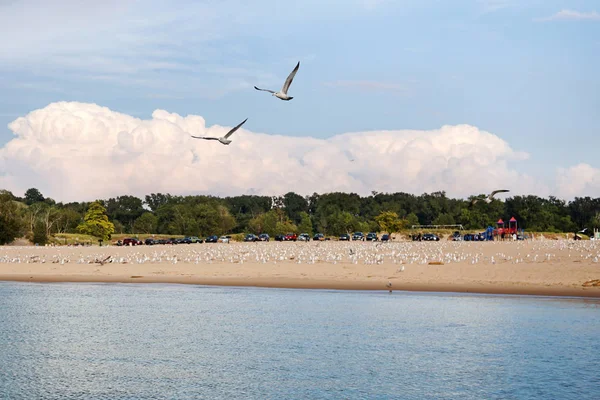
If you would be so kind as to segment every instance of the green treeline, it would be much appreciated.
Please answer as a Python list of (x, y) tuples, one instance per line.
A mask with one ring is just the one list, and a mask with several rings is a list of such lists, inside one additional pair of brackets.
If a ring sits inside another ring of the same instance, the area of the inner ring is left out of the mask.
[(448, 198), (444, 192), (416, 195), (404, 193), (377, 193), (364, 197), (351, 193), (314, 194), (304, 197), (292, 192), (280, 197), (245, 195), (221, 198), (210, 196), (177, 196), (155, 192), (142, 198), (126, 195), (90, 203), (85, 202), (59, 203), (42, 195), (39, 190), (31, 188), (20, 198), (5, 190), (0, 190), (0, 244), (8, 243), (18, 237), (35, 235), (39, 244), (52, 234), (87, 232), (106, 239), (112, 233), (138, 234), (147, 233), (201, 236), (242, 233), (267, 233), (271, 235), (290, 232), (323, 233), (328, 236), (355, 231), (396, 231), (414, 224), (432, 225), (462, 224), (466, 229), (479, 230), (494, 224), (500, 218), (507, 220), (514, 216), (522, 228), (531, 231), (554, 232), (571, 232), (585, 228), (591, 229), (600, 227), (600, 198), (581, 197), (568, 202), (553, 197), (543, 198), (534, 195), (507, 197), (505, 201), (479, 202), (469, 208), (469, 200)]

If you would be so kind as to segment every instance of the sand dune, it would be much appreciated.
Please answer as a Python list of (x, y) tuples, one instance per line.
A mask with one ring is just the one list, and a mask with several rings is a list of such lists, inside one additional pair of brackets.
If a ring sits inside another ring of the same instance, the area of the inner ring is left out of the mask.
[[(387, 290), (386, 284), (391, 281), (393, 290), (403, 290), (551, 295), (600, 297), (600, 242), (590, 241), (543, 240), (523, 242), (402, 242), (384, 244), (367, 242), (290, 242), (170, 245), (123, 247), (0, 247), (0, 280), (47, 282), (156, 282), (213, 285), (380, 290)], [(103, 265), (95, 262), (109, 256), (110, 260)]]

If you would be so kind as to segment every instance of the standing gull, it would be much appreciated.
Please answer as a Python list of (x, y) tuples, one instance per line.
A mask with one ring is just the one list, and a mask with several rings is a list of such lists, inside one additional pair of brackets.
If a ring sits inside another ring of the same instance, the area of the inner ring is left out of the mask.
[(294, 98), (289, 96), (288, 96), (287, 92), (299, 68), (300, 62), (299, 62), (287, 78), (281, 90), (277, 92), (267, 89), (262, 89), (254, 86), (255, 89), (261, 91), (266, 91), (272, 93), (272, 95), (282, 100), (288, 101)]
[(216, 137), (194, 136), (192, 135), (193, 138), (208, 140), (217, 140), (221, 143), (225, 145), (228, 145), (232, 142), (228, 138), (246, 122), (248, 118), (247, 118), (239, 124), (233, 128), (226, 134), (222, 137)]
[(498, 193), (509, 192), (509, 190), (502, 189), (504, 190), (496, 190), (494, 191), (486, 197), (481, 197), (471, 200), (470, 206), (472, 206), (479, 201), (482, 200), (489, 204), (490, 203), (492, 202), (494, 195), (496, 195)]

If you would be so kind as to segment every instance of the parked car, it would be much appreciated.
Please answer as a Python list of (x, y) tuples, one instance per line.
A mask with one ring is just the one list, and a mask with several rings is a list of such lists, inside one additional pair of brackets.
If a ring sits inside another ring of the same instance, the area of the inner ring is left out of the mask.
[(183, 239), (186, 239), (186, 243), (203, 243), (203, 240), (198, 237), (194, 236), (190, 236)]
[(263, 233), (258, 236), (259, 241), (266, 241), (266, 242), (270, 241), (270, 238), (268, 234), (264, 233)]
[(207, 237), (205, 241), (207, 243), (217, 243), (218, 241), (218, 236), (214, 235), (210, 235), (212, 236)]
[(250, 233), (251, 234), (247, 234), (244, 239), (244, 242), (255, 242), (259, 240), (258, 236), (255, 235)]
[(275, 234), (274, 240), (277, 241), (283, 241), (285, 240), (285, 236), (280, 234), (276, 235)]
[(381, 240), (382, 242), (391, 240), (390, 235), (388, 234), (383, 234), (381, 238)]
[(122, 245), (125, 246), (129, 245), (133, 246), (140, 245), (144, 244), (138, 239), (136, 238), (124, 238), (122, 242)]
[(303, 241), (310, 241), (310, 235), (309, 237), (308, 233), (302, 233), (298, 236), (298, 240)]
[(452, 236), (451, 239), (453, 241), (462, 241), (463, 239), (461, 235), (460, 236), (460, 232), (456, 231), (455, 231)]
[(297, 236), (295, 233), (288, 233), (284, 236), (284, 240), (287, 241), (296, 241), (298, 237)]
[(480, 234), (476, 234), (468, 233), (463, 236), (463, 240), (466, 241), (484, 241), (485, 239), (484, 235)]
[(185, 238), (178, 238), (177, 240), (177, 244), (190, 244), (193, 242), (187, 237), (183, 237)]
[(153, 245), (158, 244), (158, 241), (152, 238), (147, 238), (146, 240), (145, 238), (144, 244), (147, 245)]
[(342, 241), (350, 241), (350, 239), (351, 239), (349, 234), (342, 234), (341, 236), (340, 234), (339, 240)]
[(364, 241), (365, 240), (365, 236), (364, 236), (363, 232), (355, 232), (352, 237), (352, 240), (360, 240)]
[(230, 236), (221, 236), (220, 238), (219, 236), (218, 242), (223, 243), (230, 243)]
[(378, 239), (377, 233), (371, 232), (367, 234), (366, 239), (368, 241), (377, 241)]
[(439, 237), (436, 235), (431, 233), (427, 233), (423, 235), (422, 238), (423, 241), (439, 241)]
[(322, 233), (318, 233), (314, 235), (313, 240), (316, 241), (324, 241), (325, 239), (324, 235)]
[(155, 241), (155, 243), (160, 244), (167, 244), (167, 240), (165, 239), (159, 239)]

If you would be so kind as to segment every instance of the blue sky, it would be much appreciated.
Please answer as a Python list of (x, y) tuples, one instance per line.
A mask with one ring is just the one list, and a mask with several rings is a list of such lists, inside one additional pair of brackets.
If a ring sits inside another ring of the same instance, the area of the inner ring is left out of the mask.
[[(14, 137), (7, 125), (15, 119), (58, 100), (95, 103), (140, 118), (149, 118), (156, 108), (183, 115), (201, 114), (208, 124), (233, 125), (249, 116), (246, 129), (263, 133), (324, 138), (343, 133), (369, 130), (436, 129), (444, 125), (469, 124), (499, 136), (516, 150), (530, 153), (530, 159), (517, 162), (518, 168), (541, 177), (550, 177), (557, 165), (566, 167), (584, 162), (596, 168), (600, 134), (600, 10), (599, 1), (511, 0), (427, 1), (345, 0), (289, 2), (273, 1), (111, 1), (85, 6), (74, 0), (55, 2), (29, 0), (0, 2), (0, 147)], [(290, 91), (292, 102), (276, 101), (263, 92), (255, 92), (252, 85), (278, 89), (298, 60), (302, 64)]]

